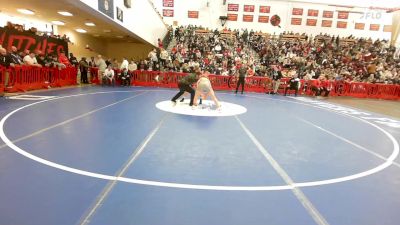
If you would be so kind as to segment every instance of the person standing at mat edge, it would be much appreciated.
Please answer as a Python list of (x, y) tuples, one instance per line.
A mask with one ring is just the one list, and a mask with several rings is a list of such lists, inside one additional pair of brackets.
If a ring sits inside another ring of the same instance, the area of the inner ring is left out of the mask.
[(197, 82), (200, 72), (196, 72), (188, 75), (179, 80), (178, 84), (179, 90), (179, 92), (170, 100), (175, 104), (176, 104), (176, 100), (186, 92), (189, 92), (190, 94), (190, 101), (189, 105), (192, 107), (195, 94), (195, 91), (192, 86), (195, 82)]
[(246, 75), (248, 74), (248, 66), (245, 64), (243, 64), (239, 69), (237, 72), (237, 74), (238, 80), (236, 89), (235, 94), (237, 94), (240, 84), (242, 86), (241, 93), (242, 94), (243, 94), (245, 82)]

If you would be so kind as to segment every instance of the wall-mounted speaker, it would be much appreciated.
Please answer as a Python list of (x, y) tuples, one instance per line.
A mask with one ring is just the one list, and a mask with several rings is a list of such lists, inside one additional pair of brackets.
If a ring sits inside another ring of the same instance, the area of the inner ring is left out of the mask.
[(131, 0), (124, 0), (124, 4), (126, 8), (131, 8)]

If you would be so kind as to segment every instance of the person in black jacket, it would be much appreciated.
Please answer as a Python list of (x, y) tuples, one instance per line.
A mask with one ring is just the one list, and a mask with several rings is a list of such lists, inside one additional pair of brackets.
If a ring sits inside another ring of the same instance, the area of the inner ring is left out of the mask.
[(182, 78), (178, 83), (179, 91), (171, 100), (174, 104), (176, 104), (176, 100), (186, 92), (189, 92), (190, 94), (190, 106), (193, 106), (194, 97), (195, 95), (195, 91), (192, 86), (198, 80), (199, 72), (197, 72), (188, 75)]
[(282, 74), (279, 67), (277, 66), (273, 66), (273, 71), (271, 76), (272, 80), (273, 88), (272, 94), (277, 94), (277, 92), (279, 88), (281, 83), (280, 79), (282, 78)]
[(237, 94), (238, 90), (240, 85), (242, 85), (241, 92), (241, 94), (243, 94), (245, 82), (245, 80), (247, 73), (248, 68), (246, 64), (245, 66), (244, 63), (237, 72), (238, 81), (237, 84), (235, 94)]
[(289, 83), (288, 83), (286, 88), (285, 89), (285, 95), (284, 93), (285, 97), (287, 95), (287, 91), (290, 90), (295, 90), (295, 95), (297, 98), (298, 91), (300, 88), (300, 79), (296, 76), (298, 75), (293, 75), (289, 81)]
[(11, 57), (9, 54), (8, 55), (6, 49), (2, 48), (0, 48), (0, 65), (4, 67), (9, 67), (12, 62)]

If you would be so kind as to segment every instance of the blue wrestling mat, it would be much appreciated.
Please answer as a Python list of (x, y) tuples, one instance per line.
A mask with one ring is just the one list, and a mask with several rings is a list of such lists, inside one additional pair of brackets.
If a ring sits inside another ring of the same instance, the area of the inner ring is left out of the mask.
[(237, 95), (226, 92), (215, 92), (223, 106), (217, 111), (210, 100), (197, 107), (189, 107), (187, 100), (174, 106), (169, 101), (178, 91), (169, 89), (87, 87), (46, 92), (0, 99), (0, 225), (7, 225), (174, 225), (398, 225), (400, 221), (400, 162), (399, 158), (400, 122), (384, 116), (328, 103), (314, 99), (254, 94)]

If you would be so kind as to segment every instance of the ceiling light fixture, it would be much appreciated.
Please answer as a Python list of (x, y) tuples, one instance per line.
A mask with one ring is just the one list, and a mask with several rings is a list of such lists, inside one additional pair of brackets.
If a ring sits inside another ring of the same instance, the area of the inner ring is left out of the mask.
[(78, 32), (81, 33), (87, 33), (87, 31), (83, 29), (79, 28), (75, 30)]
[(65, 16), (73, 16), (73, 14), (69, 12), (65, 11), (58, 11), (58, 14)]
[(86, 22), (85, 25), (88, 26), (95, 26), (95, 24), (91, 22)]
[(106, 33), (110, 33), (112, 31), (110, 30), (102, 30)]
[(65, 23), (61, 21), (52, 21), (52, 24), (56, 25), (60, 25), (61, 26), (65, 25)]
[(123, 38), (123, 36), (119, 35), (120, 36), (115, 36), (118, 38)]
[(36, 13), (34, 11), (26, 9), (17, 9), (17, 11), (23, 14), (29, 15), (33, 15)]

